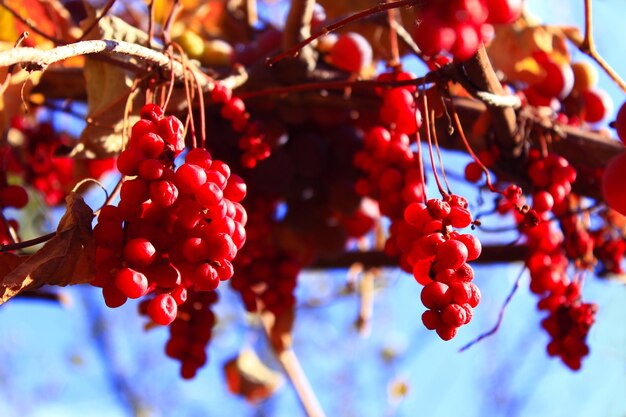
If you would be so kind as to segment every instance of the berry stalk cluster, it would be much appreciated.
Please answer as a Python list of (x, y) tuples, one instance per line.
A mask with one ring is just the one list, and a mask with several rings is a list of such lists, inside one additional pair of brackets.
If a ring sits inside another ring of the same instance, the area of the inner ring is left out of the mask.
[[(246, 195), (246, 185), (240, 177), (231, 173), (228, 165), (212, 158), (210, 153), (203, 149), (194, 149), (188, 152), (182, 165), (174, 170), (174, 158), (185, 149), (183, 124), (174, 116), (165, 116), (159, 106), (148, 104), (141, 110), (141, 119), (133, 126), (129, 145), (120, 155), (117, 165), (121, 173), (127, 177), (121, 187), (119, 205), (106, 205), (100, 212), (94, 231), (97, 248), (96, 280), (91, 284), (102, 288), (106, 304), (111, 307), (121, 306), (129, 298), (147, 297), (140, 311), (157, 324), (168, 325), (176, 320), (180, 311), (193, 316), (207, 310), (207, 306), (197, 309), (193, 300), (204, 300), (198, 293), (214, 291), (220, 282), (233, 276), (232, 262), (247, 237), (244, 228), (246, 213), (240, 202)], [(185, 365), (186, 355), (177, 354), (176, 358), (183, 360), (183, 375), (190, 375), (189, 365)], [(197, 365), (204, 362), (195, 357), (192, 362)]]

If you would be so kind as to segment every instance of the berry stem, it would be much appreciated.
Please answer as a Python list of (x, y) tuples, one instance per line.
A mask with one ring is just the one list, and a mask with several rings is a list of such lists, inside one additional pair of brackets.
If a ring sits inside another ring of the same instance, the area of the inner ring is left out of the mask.
[(21, 249), (34, 246), (41, 243), (45, 242), (51, 239), (56, 236), (56, 231), (30, 240), (28, 240), (4, 245), (0, 245), (0, 252), (4, 252)]
[(447, 190), (448, 194), (452, 194), (452, 193), (446, 174), (440, 149), (438, 143), (437, 133), (435, 123), (435, 111), (431, 109), (430, 121), (431, 119), (431, 130), (433, 138), (435, 148), (438, 158), (440, 167), (444, 181), (446, 185)]
[(520, 283), (526, 269), (525, 265), (521, 270), (518, 276), (515, 281), (513, 286), (510, 292), (506, 298), (499, 312), (498, 317), (496, 323), (492, 329), (480, 335), (475, 339), (470, 342), (459, 349), (459, 352), (462, 352), (468, 349), (482, 340), (494, 334), (498, 331), (503, 319), (506, 308), (512, 299), (520, 285)]
[(424, 112), (425, 116), (426, 128), (426, 135), (428, 144), (430, 159), (434, 177), (438, 188), (441, 195), (444, 197), (448, 194), (444, 190), (439, 179), (435, 165), (431, 137), (431, 131), (430, 114), (428, 106), (428, 102), (426, 94), (422, 94)]
[(457, 112), (454, 106), (451, 101), (452, 113), (452, 117), (455, 123), (457, 129), (466, 149), (470, 155), (474, 160), (482, 169), (486, 176), (486, 182), (488, 187), (491, 192), (502, 194), (497, 190), (496, 190), (492, 183), (491, 178), (489, 171), (473, 151), (466, 137), (463, 129)]

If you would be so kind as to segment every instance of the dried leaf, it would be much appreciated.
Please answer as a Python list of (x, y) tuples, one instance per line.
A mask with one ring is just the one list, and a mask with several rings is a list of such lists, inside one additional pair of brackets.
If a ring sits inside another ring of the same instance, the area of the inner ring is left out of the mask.
[[(24, 113), (25, 107), (22, 96), (27, 97), (30, 93), (31, 89), (37, 84), (41, 76), (40, 72), (29, 73), (26, 71), (20, 71), (12, 75), (10, 82), (3, 94), (0, 95), (0, 132), (5, 132), (10, 126), (11, 120), (17, 115)], [(7, 68), (0, 68), (0, 82), (5, 81), (7, 74)]]
[[(86, 85), (88, 108), (88, 125), (83, 131), (79, 141), (70, 156), (89, 158), (101, 158), (114, 156), (121, 151), (123, 145), (122, 140), (122, 131), (124, 127), (124, 114), (128, 97), (131, 92), (132, 82), (127, 72), (112, 64), (87, 58), (84, 69), (84, 74)], [(130, 126), (139, 119), (135, 116), (131, 116), (128, 121)]]
[(530, 26), (522, 28), (506, 25), (496, 28), (496, 35), (494, 39), (488, 46), (487, 51), (494, 67), (505, 75), (508, 80), (520, 81), (530, 84), (534, 84), (542, 80), (545, 75), (543, 68), (536, 60), (537, 53), (541, 52), (549, 55), (556, 62), (569, 62), (570, 58), (567, 48), (565, 37), (562, 30), (545, 26)]
[(67, 203), (66, 212), (59, 223), (55, 236), (33, 255), (29, 256), (19, 256), (6, 253), (0, 255), (0, 305), (27, 288), (31, 290), (46, 285), (56, 285), (63, 286), (88, 282), (94, 278), (95, 250), (91, 225), (93, 214), (91, 209), (78, 194), (72, 192), (66, 199)]
[[(132, 83), (131, 74), (118, 66), (99, 60), (87, 58), (84, 67), (84, 75), (86, 86), (88, 109), (87, 118), (88, 124), (82, 133), (79, 142), (70, 155), (89, 159), (110, 157), (119, 153), (122, 148), (122, 131), (124, 127), (124, 117), (127, 100), (131, 93)], [(99, 21), (97, 30), (90, 32), (91, 39), (102, 38), (120, 40), (133, 43), (147, 43), (147, 34), (117, 18), (107, 16)], [(141, 95), (135, 94), (133, 108), (141, 107)], [(91, 17), (80, 23), (83, 27), (93, 20), (95, 12), (90, 10)], [(138, 116), (130, 116), (128, 122), (129, 126), (138, 120)]]
[(284, 381), (282, 375), (264, 365), (252, 349), (244, 349), (234, 358), (228, 361), (223, 368), (229, 391), (234, 394), (242, 396), (248, 401), (252, 403), (257, 403), (268, 398), (281, 387)]

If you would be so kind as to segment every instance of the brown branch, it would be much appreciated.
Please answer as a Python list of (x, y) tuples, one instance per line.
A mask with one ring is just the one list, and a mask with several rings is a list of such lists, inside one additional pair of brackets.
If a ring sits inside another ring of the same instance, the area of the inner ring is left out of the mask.
[(87, 35), (93, 30), (106, 15), (112, 7), (114, 4), (116, 0), (108, 0), (107, 4), (103, 7), (102, 11), (98, 17), (94, 19), (94, 21), (87, 27), (78, 40), (79, 41), (84, 40)]
[[(214, 80), (192, 65), (185, 66), (177, 60), (173, 60), (168, 56), (162, 53), (143, 46), (127, 42), (114, 40), (89, 40), (61, 46), (48, 50), (20, 47), (0, 52), (0, 67), (8, 66), (16, 64), (24, 64), (31, 70), (42, 70), (53, 64), (75, 56), (105, 53), (109, 54), (136, 57), (150, 64), (160, 67), (163, 72), (169, 73), (171, 67), (178, 80), (184, 80), (186, 71), (192, 71), (205, 92), (209, 92), (213, 89)], [(232, 90), (245, 82), (247, 78), (243, 68), (238, 68), (239, 73), (220, 81)]]
[[(511, 158), (515, 158), (520, 155), (522, 141), (520, 135), (517, 134), (517, 122), (515, 112), (512, 108), (487, 105), (493, 119), (494, 129), (497, 143), (505, 157)], [(492, 66), (484, 46), (485, 45), (481, 45), (476, 54), (467, 61), (462, 64), (462, 68), (467, 76), (469, 83), (474, 86), (476, 90), (497, 95), (504, 95), (504, 90)], [(463, 82), (462, 77), (459, 81)]]
[[(291, 0), (290, 4), (290, 8), (287, 16), (282, 38), (282, 46), (283, 50), (288, 50), (311, 36), (311, 23), (313, 15), (315, 0)], [(316, 64), (316, 55), (314, 49), (309, 45), (301, 48), (297, 54), (300, 61), (305, 63), (308, 70), (314, 69)]]
[[(286, 348), (279, 351), (275, 350), (276, 357), (279, 362), (285, 371), (295, 390), (299, 398), (308, 417), (325, 417), (325, 414), (310, 384), (306, 375), (303, 370), (298, 358), (292, 348)], [(261, 314), (260, 317), (263, 328), (268, 339), (271, 339), (271, 329), (273, 316), (268, 314)]]
[[(320, 259), (308, 269), (347, 268), (357, 262), (363, 264), (364, 268), (379, 267), (397, 267), (398, 263), (398, 259), (389, 257), (382, 251), (370, 251), (366, 252), (347, 252), (336, 258), (330, 259)], [(471, 263), (475, 264), (510, 263), (524, 260), (528, 253), (528, 247), (517, 245), (491, 245), (489, 246), (483, 246), (481, 256), (476, 260)]]

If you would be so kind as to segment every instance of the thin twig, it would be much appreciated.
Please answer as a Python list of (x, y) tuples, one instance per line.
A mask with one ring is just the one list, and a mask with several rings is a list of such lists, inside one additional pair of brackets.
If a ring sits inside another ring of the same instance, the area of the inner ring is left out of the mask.
[(584, 53), (594, 60), (606, 73), (620, 88), (622, 91), (626, 92), (626, 83), (614, 69), (604, 59), (597, 51), (593, 35), (592, 10), (591, 0), (584, 0), (585, 24), (584, 23), (585, 33), (582, 42), (579, 37), (567, 31), (565, 33), (572, 42)]
[(78, 40), (80, 41), (85, 39), (85, 38), (99, 23), (106, 15), (112, 7), (114, 4), (116, 0), (108, 0), (108, 1), (103, 8), (101, 13), (100, 14), (87, 28), (82, 34)]
[(459, 349), (459, 352), (462, 352), (484, 339), (494, 334), (498, 331), (503, 319), (506, 308), (512, 299), (520, 285), (521, 280), (526, 267), (524, 266), (516, 279), (513, 287), (504, 302), (499, 312), (497, 321), (494, 327), (490, 330), (482, 334), (475, 339)]
[(32, 239), (15, 243), (0, 245), (0, 252), (4, 252), (21, 249), (37, 245), (38, 244), (43, 243), (51, 239), (56, 236), (56, 231), (48, 234)]
[[(400, 63), (400, 55), (399, 51), (397, 30), (396, 29), (398, 25), (393, 23), (397, 23), (396, 16), (397, 16), (396, 9), (388, 9), (387, 12), (387, 17), (389, 25), (389, 38), (390, 48), (392, 59), (391, 65), (394, 67)], [(387, 5), (394, 2), (391, 0), (387, 0)]]
[(295, 57), (301, 49), (320, 37), (340, 28), (350, 23), (374, 14), (401, 7), (414, 5), (420, 1), (418, 0), (403, 0), (391, 3), (381, 4), (354, 14), (331, 25), (323, 27), (322, 30), (314, 34), (285, 51), (271, 58), (266, 63), (270, 66), (288, 57)]

